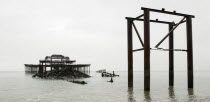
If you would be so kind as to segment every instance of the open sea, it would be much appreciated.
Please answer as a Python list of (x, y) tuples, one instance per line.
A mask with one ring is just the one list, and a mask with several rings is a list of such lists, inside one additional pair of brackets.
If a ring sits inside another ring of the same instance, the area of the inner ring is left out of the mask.
[(119, 74), (121, 77), (113, 77), (114, 82), (112, 83), (106, 82), (111, 79), (108, 77), (101, 77), (101, 73), (90, 72), (91, 78), (79, 79), (80, 80), (84, 80), (89, 84), (83, 85), (77, 84), (69, 82), (65, 80), (49, 80), (36, 78), (34, 79), (32, 78), (32, 74), (28, 74), (24, 72), (0, 72), (0, 102), (210, 102), (210, 72), (194, 72), (194, 90), (188, 90), (187, 85), (187, 72), (175, 72), (175, 79), (174, 88), (168, 86), (168, 72), (164, 71), (156, 72), (151, 72), (151, 92), (145, 92), (143, 88), (144, 88), (143, 77), (143, 72), (134, 72), (134, 88), (127, 88), (127, 72), (115, 72), (115, 74)]

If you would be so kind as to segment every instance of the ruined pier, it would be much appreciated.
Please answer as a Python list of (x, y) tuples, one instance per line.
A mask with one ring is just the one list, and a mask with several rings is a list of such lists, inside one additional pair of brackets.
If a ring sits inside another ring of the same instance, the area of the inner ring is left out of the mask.
[[(169, 86), (174, 86), (174, 51), (177, 51), (186, 52), (187, 56), (187, 72), (188, 84), (188, 88), (193, 88), (193, 48), (192, 29), (192, 18), (194, 18), (194, 15), (185, 14), (174, 11), (173, 12), (167, 11), (163, 8), (161, 10), (148, 8), (142, 7), (141, 9), (144, 13), (136, 17), (126, 17), (127, 21), (127, 38), (128, 44), (127, 42), (128, 50), (127, 48), (128, 56), (128, 87), (133, 87), (133, 52), (142, 51), (144, 51), (144, 90), (146, 91), (150, 91), (150, 51), (153, 50), (165, 51), (169, 51)], [(164, 24), (168, 25), (169, 32), (161, 39), (159, 43), (153, 48), (150, 46), (150, 22), (155, 23)], [(174, 31), (179, 25), (185, 23), (186, 23), (186, 32), (187, 40), (186, 38), (187, 45), (187, 49), (174, 49)], [(150, 13), (152, 13), (153, 12), (164, 14), (166, 14), (183, 17), (178, 23), (176, 23), (168, 21), (163, 21), (156, 19), (154, 20), (150, 19)], [(141, 37), (134, 23), (134, 21), (143, 21), (144, 28), (144, 41)], [(137, 49), (133, 49), (133, 28), (136, 33), (142, 46), (142, 48)], [(169, 48), (162, 48), (158, 46), (160, 46), (162, 42), (166, 40), (166, 38), (169, 38)], [(143, 19), (141, 18), (144, 17)]]
[(25, 71), (27, 72), (31, 72), (44, 73), (48, 71), (58, 70), (67, 69), (78, 71), (85, 73), (89, 73), (90, 71), (90, 64), (76, 64), (76, 60), (70, 60), (70, 58), (66, 56), (55, 54), (54, 54), (50, 56), (46, 56), (44, 60), (39, 60), (39, 64), (25, 64)]

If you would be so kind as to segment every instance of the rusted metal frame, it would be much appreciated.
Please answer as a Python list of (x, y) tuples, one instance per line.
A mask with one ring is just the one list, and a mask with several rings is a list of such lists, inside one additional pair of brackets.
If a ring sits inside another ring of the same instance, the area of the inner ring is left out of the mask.
[(187, 22), (186, 20), (187, 35), (186, 33), (187, 37), (187, 64), (188, 68), (187, 66), (188, 80), (188, 88), (193, 88), (193, 82), (194, 78), (192, 77), (194, 77), (193, 72), (193, 46), (192, 31), (192, 17), (188, 16), (186, 18)]
[(153, 12), (163, 13), (172, 15), (181, 16), (188, 16), (192, 18), (196, 17), (193, 15), (184, 14), (180, 13), (173, 12), (162, 10), (153, 9), (149, 8), (142, 7), (141, 10), (146, 10), (146, 9)]
[(155, 50), (164, 51), (183, 51), (187, 52), (187, 50), (183, 49), (165, 49), (161, 48), (155, 49), (151, 48), (151, 50)]
[[(186, 20), (185, 20), (181, 22), (181, 24), (186, 22)], [(178, 24), (178, 23), (177, 22), (177, 24)], [(175, 25), (176, 25), (176, 24), (175, 23)]]
[(150, 91), (150, 14), (149, 10), (145, 9), (144, 12), (144, 90), (146, 91)]
[(154, 47), (157, 48), (158, 48), (159, 44), (160, 45), (171, 33), (172, 32), (182, 23), (180, 22), (183, 22), (185, 18), (185, 16), (181, 21), (174, 26), (173, 29), (171, 29), (167, 35)]
[(144, 48), (139, 48), (141, 49), (137, 49), (133, 50), (133, 52), (140, 51), (144, 50)]
[(188, 50), (182, 49), (163, 49), (163, 51), (185, 51), (186, 52)]
[(140, 35), (133, 21), (132, 24), (139, 39), (142, 46), (143, 47), (144, 47), (143, 40), (142, 40)]
[(132, 24), (133, 20), (131, 19), (127, 19), (127, 43), (128, 49), (127, 47), (128, 53), (128, 87), (133, 87), (133, 42), (132, 35), (133, 37), (132, 30)]
[[(187, 50), (183, 49), (166, 49), (160, 48), (156, 49), (150, 48), (150, 50), (154, 50), (165, 51), (182, 51), (187, 52)], [(145, 49), (144, 48), (141, 48), (133, 50), (133, 52), (141, 51)]]
[[(169, 86), (174, 86), (174, 49), (173, 51), (174, 47), (174, 36), (173, 32), (174, 34), (173, 30), (169, 36), (169, 50), (168, 48), (169, 52)], [(171, 24), (169, 24), (169, 30), (170, 32), (173, 28), (173, 25)]]
[[(148, 20), (151, 22), (156, 23), (169, 24), (174, 23), (172, 22), (165, 21), (153, 20)], [(130, 17), (126, 17), (126, 19), (130, 19), (140, 21), (144, 21), (144, 19), (134, 18)]]
[(144, 14), (141, 15), (136, 17), (136, 18), (140, 18), (144, 16)]

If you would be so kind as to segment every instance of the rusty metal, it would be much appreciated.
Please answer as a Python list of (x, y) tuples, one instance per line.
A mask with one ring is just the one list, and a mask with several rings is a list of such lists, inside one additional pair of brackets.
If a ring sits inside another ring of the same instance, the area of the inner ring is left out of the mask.
[(188, 69), (187, 67), (188, 73), (188, 88), (193, 88), (193, 46), (192, 31), (192, 18), (191, 16), (187, 16), (186, 19), (187, 20), (186, 23), (187, 28), (186, 26), (187, 30), (187, 63)]
[[(174, 86), (174, 52), (175, 51), (169, 50), (169, 86)], [(172, 31), (169, 36), (169, 49), (174, 49), (174, 36), (173, 31)], [(169, 24), (169, 30), (170, 32), (173, 28), (173, 25), (171, 24)]]
[(132, 24), (135, 30), (140, 42), (142, 46), (143, 48), (144, 46), (144, 45), (140, 35), (134, 23), (134, 21)]
[(157, 48), (149, 48), (152, 50), (165, 51), (180, 51), (187, 52), (187, 50), (183, 49), (169, 49)]
[[(178, 13), (175, 11), (171, 12), (167, 11), (163, 8), (162, 10), (159, 10), (148, 8), (141, 7), (144, 12), (145, 13), (135, 18), (130, 17), (126, 17), (127, 21), (127, 25), (128, 43), (128, 87), (133, 87), (133, 52), (142, 51), (144, 51), (144, 89), (145, 91), (149, 91), (150, 89), (150, 50), (169, 51), (169, 86), (173, 86), (174, 84), (174, 51), (183, 51), (187, 52), (187, 63), (188, 69), (187, 67), (188, 77), (188, 88), (193, 88), (193, 53), (192, 34), (192, 18), (194, 18), (194, 15), (190, 15), (186, 14)], [(150, 48), (150, 22), (154, 23), (167, 24), (169, 25), (169, 32), (155, 47), (157, 48)], [(187, 30), (187, 50), (183, 49), (174, 49), (174, 36), (173, 32), (180, 24), (185, 23), (186, 21)], [(173, 22), (163, 21), (157, 20), (159, 19), (154, 20), (150, 20), (150, 14), (151, 12), (155, 12), (160, 13), (173, 15), (178, 16), (182, 16), (184, 17), (181, 21), (176, 24)], [(135, 49), (133, 51), (132, 34), (132, 24), (134, 28), (140, 41), (143, 46), (143, 48)], [(143, 42), (137, 29), (137, 28), (133, 22), (134, 21), (144, 21), (144, 42)], [(159, 45), (168, 37), (169, 37), (169, 49), (159, 48)], [(140, 17), (143, 17), (144, 15), (144, 19), (140, 19)]]
[(148, 8), (143, 7), (140, 9), (145, 10), (146, 9), (153, 12), (163, 13), (172, 15), (181, 16), (188, 16), (192, 18), (196, 17), (194, 15), (190, 15), (186, 14), (178, 13), (173, 12), (165, 11), (165, 8), (164, 10), (160, 10)]
[(146, 91), (150, 91), (150, 14), (149, 10), (145, 9), (144, 12), (144, 90)]
[(135, 18), (140, 18), (144, 16), (144, 14), (141, 15)]
[[(172, 22), (165, 21), (155, 20), (150, 20), (150, 22), (156, 23), (169, 24), (174, 23)], [(126, 17), (126, 19), (130, 19), (138, 21), (144, 21), (144, 19), (134, 18), (130, 17)]]
[(140, 51), (144, 50), (144, 48), (139, 48), (141, 49), (137, 49), (133, 50), (133, 52)]
[(173, 34), (170, 32), (172, 32), (184, 21), (185, 17), (180, 21), (180, 22), (173, 27), (174, 28), (170, 30), (168, 34), (166, 34), (166, 36), (154, 47), (158, 48), (159, 45), (171, 34)]
[(132, 52), (133, 48), (133, 43), (132, 39), (133, 41), (132, 36), (132, 24), (133, 20), (131, 19), (127, 19), (127, 36), (128, 40), (127, 38), (128, 44), (128, 50), (127, 48), (128, 52), (128, 87), (133, 87), (133, 50)]

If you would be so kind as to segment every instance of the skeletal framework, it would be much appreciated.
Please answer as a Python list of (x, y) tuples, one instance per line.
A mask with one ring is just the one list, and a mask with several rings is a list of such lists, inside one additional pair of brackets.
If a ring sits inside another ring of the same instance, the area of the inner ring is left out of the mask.
[[(167, 11), (163, 8), (160, 10), (142, 7), (141, 10), (143, 10), (144, 14), (134, 18), (130, 17), (126, 17), (127, 21), (127, 30), (128, 50), (128, 87), (133, 87), (133, 52), (140, 51), (144, 50), (144, 90), (149, 92), (150, 88), (150, 50), (154, 50), (169, 51), (169, 84), (170, 86), (174, 86), (174, 52), (172, 51), (183, 51), (187, 52), (187, 62), (188, 84), (188, 88), (193, 88), (193, 55), (192, 26), (192, 19), (195, 16), (186, 14), (178, 13), (175, 11), (171, 12)], [(167, 24), (168, 24), (169, 28), (169, 33), (156, 45), (154, 49), (150, 47), (150, 22), (156, 23)], [(187, 39), (187, 48), (186, 50), (182, 49), (174, 49), (174, 41), (173, 32), (180, 24), (185, 23), (186, 21)], [(150, 20), (150, 12), (154, 12), (178, 16), (182, 16), (183, 18), (181, 21), (175, 24), (174, 22), (160, 21), (158, 19), (154, 20)], [(135, 31), (143, 48), (133, 50), (133, 46), (132, 29), (133, 27)], [(144, 43), (143, 41), (133, 21), (143, 21), (144, 23)], [(159, 48), (159, 46), (168, 36), (169, 38), (169, 49), (167, 49)], [(145, 17), (142, 20), (141, 17)]]

